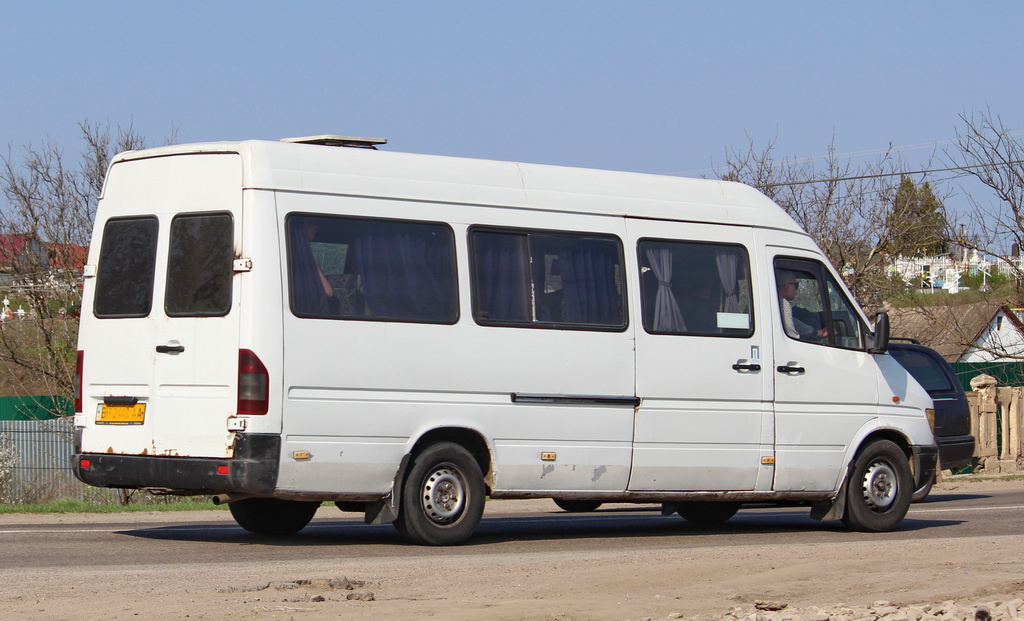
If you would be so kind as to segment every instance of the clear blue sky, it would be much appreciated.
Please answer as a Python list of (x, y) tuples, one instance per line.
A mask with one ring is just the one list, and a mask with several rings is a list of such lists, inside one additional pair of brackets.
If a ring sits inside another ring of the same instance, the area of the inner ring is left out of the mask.
[[(158, 145), (177, 125), (179, 142), (283, 137), (325, 133), (386, 137), (394, 150), (661, 173), (699, 173), (724, 162), (725, 150), (775, 140), (780, 156), (821, 156), (834, 136), (839, 153), (856, 153), (896, 146), (941, 144), (953, 138), (959, 113), (990, 109), (1014, 129), (1023, 129), (1024, 4), (1017, 2), (750, 2), (536, 1), (284, 2), (244, 1), (108, 2), (0, 1), (0, 145), (17, 156), (24, 145), (50, 138), (78, 153), (76, 123), (84, 119), (129, 125)], [(930, 149), (902, 150), (907, 160), (925, 159)]]

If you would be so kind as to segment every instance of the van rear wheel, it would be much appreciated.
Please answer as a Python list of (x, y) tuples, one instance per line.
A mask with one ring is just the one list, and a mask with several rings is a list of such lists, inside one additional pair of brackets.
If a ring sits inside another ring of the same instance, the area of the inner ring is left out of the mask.
[(278, 536), (295, 534), (309, 524), (321, 503), (270, 498), (247, 498), (229, 503), (228, 507), (233, 517), (239, 526), (252, 533), (261, 535)]
[(401, 536), (410, 542), (425, 545), (456, 545), (468, 539), (479, 524), (483, 513), (486, 491), (480, 466), (471, 454), (460, 445), (448, 442), (441, 442), (429, 446), (413, 458), (403, 483), (400, 510), (394, 525)]
[(677, 513), (689, 522), (707, 526), (723, 524), (734, 516), (740, 508), (741, 503), (737, 502), (696, 501), (678, 502)]
[(867, 445), (856, 458), (847, 485), (846, 507), (841, 521), (850, 529), (865, 532), (885, 532), (895, 529), (903, 520), (909, 508), (914, 490), (914, 484), (908, 458), (896, 444), (887, 440), (877, 440)]

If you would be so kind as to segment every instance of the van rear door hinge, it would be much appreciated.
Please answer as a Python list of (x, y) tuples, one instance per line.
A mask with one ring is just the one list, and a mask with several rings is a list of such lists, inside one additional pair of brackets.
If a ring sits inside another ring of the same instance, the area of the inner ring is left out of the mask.
[(233, 262), (233, 272), (249, 272), (252, 268), (252, 260), (249, 258), (242, 258), (240, 259), (235, 259)]

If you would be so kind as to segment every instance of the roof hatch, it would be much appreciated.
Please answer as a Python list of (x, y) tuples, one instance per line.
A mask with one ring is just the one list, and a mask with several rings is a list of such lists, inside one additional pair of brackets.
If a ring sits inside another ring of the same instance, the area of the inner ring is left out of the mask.
[(376, 149), (376, 145), (382, 145), (387, 143), (387, 139), (380, 138), (357, 137), (334, 135), (318, 135), (314, 136), (287, 138), (280, 139), (282, 142), (328, 146), (361, 148)]

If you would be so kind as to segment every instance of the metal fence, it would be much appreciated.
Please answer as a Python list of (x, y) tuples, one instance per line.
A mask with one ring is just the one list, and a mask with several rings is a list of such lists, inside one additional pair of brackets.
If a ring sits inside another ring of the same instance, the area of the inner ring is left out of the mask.
[(82, 486), (71, 472), (70, 461), (73, 452), (71, 420), (67, 417), (36, 421), (22, 420), (0, 420), (0, 471), (4, 475), (0, 480), (0, 502), (7, 504), (21, 504), (51, 501), (67, 497), (82, 499)]

